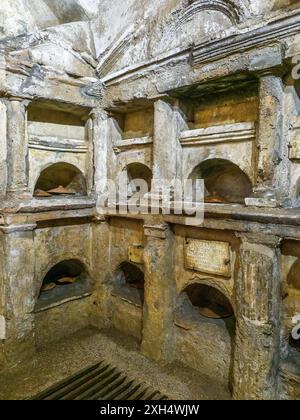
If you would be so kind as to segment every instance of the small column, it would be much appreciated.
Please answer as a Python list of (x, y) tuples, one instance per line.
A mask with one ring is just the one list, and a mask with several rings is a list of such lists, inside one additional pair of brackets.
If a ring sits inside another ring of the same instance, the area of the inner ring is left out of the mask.
[(111, 304), (110, 306), (111, 298), (111, 276), (110, 251), (110, 230), (108, 222), (104, 216), (96, 216), (91, 226), (92, 231), (91, 264), (91, 276), (94, 282), (95, 288), (94, 295), (94, 304), (91, 310), (91, 321), (94, 326), (100, 329), (109, 328), (111, 325)]
[(168, 102), (164, 100), (157, 100), (154, 105), (154, 128), (153, 151), (153, 180), (165, 180), (170, 182), (177, 178), (181, 178), (181, 174), (182, 150), (180, 142), (180, 132), (186, 128), (186, 123), (178, 107), (177, 106), (173, 106)]
[(281, 307), (282, 299), (280, 281), (280, 238), (261, 234), (245, 234), (240, 235), (242, 242), (240, 252), (239, 274), (236, 282), (237, 322), (234, 371), (234, 398), (238, 400), (271, 400), (277, 398), (280, 355), (280, 341)]
[(28, 189), (28, 145), (27, 122), (27, 109), (28, 101), (18, 98), (11, 98), (7, 103), (7, 123), (8, 169), (8, 193), (17, 193), (17, 195), (23, 195)]
[(269, 73), (260, 75), (259, 84), (259, 119), (257, 147), (258, 147), (257, 170), (257, 185), (255, 189), (255, 199), (247, 199), (247, 204), (251, 205), (273, 207), (277, 206), (280, 202), (282, 198), (282, 191), (280, 191), (280, 183), (278, 177), (278, 168), (283, 158), (282, 154), (283, 132), (283, 125), (284, 87), (281, 77)]
[(95, 177), (95, 191), (98, 196), (106, 192), (106, 181), (112, 176), (111, 169), (114, 165), (113, 156), (114, 156), (113, 149), (113, 135), (114, 125), (113, 120), (106, 112), (101, 109), (95, 109), (91, 115), (93, 122), (94, 155)]
[(33, 313), (35, 304), (34, 273), (35, 262), (34, 239), (34, 232), (36, 225), (0, 227), (0, 240), (1, 248), (3, 253), (0, 257), (3, 261), (2, 271), (3, 277), (2, 289), (4, 293), (3, 315), (5, 324), (4, 328), (5, 332), (4, 349), (6, 363), (11, 365), (22, 361), (33, 355), (34, 349), (34, 317)]
[(86, 122), (85, 128), (86, 130), (86, 136), (88, 143), (88, 152), (86, 165), (87, 183), (87, 189), (88, 195), (96, 193), (95, 192), (95, 185), (94, 178), (95, 174), (94, 167), (94, 128), (93, 113), (92, 113), (89, 118)]
[(0, 101), (0, 197), (4, 197), (6, 193), (7, 181), (7, 112), (5, 103)]
[(148, 219), (144, 227), (145, 236), (147, 237), (147, 244), (144, 252), (145, 274), (145, 300), (144, 305), (143, 330), (142, 351), (144, 355), (163, 364), (172, 362), (174, 355), (174, 308), (176, 296), (174, 249), (175, 244), (174, 240), (174, 236), (169, 226), (163, 222), (160, 224), (153, 224), (151, 218)]

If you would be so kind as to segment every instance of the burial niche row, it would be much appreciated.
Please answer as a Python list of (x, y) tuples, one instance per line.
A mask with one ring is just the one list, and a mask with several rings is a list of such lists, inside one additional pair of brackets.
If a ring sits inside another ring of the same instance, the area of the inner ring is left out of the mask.
[(85, 196), (87, 195), (87, 188), (85, 179), (81, 171), (73, 165), (65, 163), (56, 163), (43, 170), (40, 175), (36, 184), (34, 195), (39, 198)]

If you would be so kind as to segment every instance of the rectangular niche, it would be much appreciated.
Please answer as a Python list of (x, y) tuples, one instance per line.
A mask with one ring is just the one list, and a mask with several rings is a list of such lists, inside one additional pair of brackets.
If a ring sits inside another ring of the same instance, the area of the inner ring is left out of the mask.
[(53, 150), (59, 150), (86, 151), (87, 147), (86, 124), (88, 117), (85, 110), (69, 112), (65, 109), (58, 109), (53, 106), (33, 103), (28, 107), (28, 127), (29, 145), (38, 148), (38, 147)]
[(92, 151), (88, 128), (89, 110), (83, 108), (71, 106), (67, 107), (55, 104), (40, 102), (35, 102), (29, 105), (28, 114), (29, 171), (29, 182), (32, 192), (35, 197), (40, 199), (51, 198), (87, 196), (91, 186), (91, 178), (90, 167), (92, 167)]
[(179, 92), (179, 105), (186, 118), (189, 130), (210, 128), (209, 127), (243, 123), (257, 123), (259, 115), (259, 107), (257, 81), (251, 80), (242, 82), (237, 81), (225, 82), (219, 82), (201, 85), (197, 87), (189, 88), (185, 91)]
[(151, 137), (153, 136), (154, 126), (154, 108), (155, 107), (151, 106), (146, 108), (135, 110), (126, 111), (118, 112), (113, 112), (112, 115), (115, 120), (122, 135), (122, 140), (127, 140), (140, 138)]

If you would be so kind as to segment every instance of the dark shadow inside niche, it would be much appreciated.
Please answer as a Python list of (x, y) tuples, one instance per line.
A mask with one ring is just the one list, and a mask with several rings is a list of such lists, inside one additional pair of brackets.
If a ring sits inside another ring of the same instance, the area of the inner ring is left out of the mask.
[(201, 315), (207, 318), (214, 319), (224, 319), (232, 317), (234, 313), (231, 305), (227, 298), (221, 292), (214, 288), (206, 285), (195, 284), (191, 284), (186, 288), (184, 292), (187, 296), (193, 307), (197, 309), (200, 314)]
[(145, 165), (140, 163), (133, 163), (131, 164), (130, 164), (126, 167), (128, 187), (128, 197), (130, 197), (134, 194), (140, 191), (140, 186), (138, 181), (140, 180), (145, 181), (149, 193), (151, 191), (152, 183), (152, 170)]
[(35, 187), (34, 196), (38, 198), (50, 198), (87, 196), (87, 187), (85, 178), (81, 171), (73, 165), (66, 163), (57, 163), (50, 166), (41, 172)]
[(300, 291), (300, 258), (296, 260), (296, 261), (293, 265), (288, 275), (287, 281), (289, 286), (292, 287), (297, 290)]
[(144, 302), (144, 284), (145, 284), (143, 271), (138, 266), (128, 262), (122, 262), (119, 266), (115, 272), (113, 278), (113, 294), (119, 296), (124, 299), (130, 302), (142, 307)]
[(193, 180), (203, 179), (205, 184), (205, 202), (212, 203), (235, 203), (244, 204), (245, 198), (252, 196), (252, 184), (249, 178), (238, 166), (227, 160), (219, 159), (211, 159), (203, 162), (196, 167), (192, 172), (189, 178)]
[(234, 336), (235, 330), (235, 320), (234, 311), (231, 304), (225, 295), (215, 288), (213, 287), (196, 283), (190, 285), (180, 294), (177, 306), (175, 319), (178, 325), (188, 329), (196, 328), (199, 322), (203, 322), (221, 325), (225, 326), (231, 336)]
[(44, 278), (36, 306), (35, 310), (38, 311), (69, 299), (84, 297), (84, 295), (90, 294), (92, 290), (91, 280), (86, 269), (84, 264), (79, 261), (80, 260), (66, 260), (59, 263), (50, 269)]
[[(296, 350), (300, 353), (300, 339), (295, 339), (292, 334), (291, 334), (289, 338), (289, 344), (292, 348)], [(299, 327), (299, 331), (300, 333), (300, 329)]]

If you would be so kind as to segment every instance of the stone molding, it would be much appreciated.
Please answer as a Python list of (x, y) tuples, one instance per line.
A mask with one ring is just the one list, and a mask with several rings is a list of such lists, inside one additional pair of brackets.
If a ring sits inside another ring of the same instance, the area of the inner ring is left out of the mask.
[(197, 146), (213, 144), (220, 143), (225, 143), (254, 141), (256, 138), (256, 131), (254, 123), (241, 123), (239, 124), (230, 124), (221, 126), (217, 126), (206, 128), (192, 130), (188, 130), (181, 133), (181, 143), (183, 147), (192, 146)]

